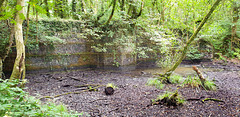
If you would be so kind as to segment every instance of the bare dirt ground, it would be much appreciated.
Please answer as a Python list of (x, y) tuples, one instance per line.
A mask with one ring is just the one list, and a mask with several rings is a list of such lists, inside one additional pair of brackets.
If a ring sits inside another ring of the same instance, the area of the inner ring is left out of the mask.
[[(84, 112), (84, 116), (95, 116), (118, 117), (159, 117), (163, 116), (176, 117), (174, 116), (183, 117), (240, 117), (240, 68), (239, 64), (229, 63), (224, 65), (219, 61), (217, 62), (203, 63), (200, 65), (204, 75), (210, 79), (215, 79), (215, 82), (218, 88), (216, 91), (207, 91), (203, 89), (188, 87), (181, 87), (176, 84), (171, 84), (167, 85), (162, 89), (158, 89), (152, 86), (147, 86), (146, 83), (148, 79), (153, 77), (152, 73), (157, 71), (155, 70), (138, 70), (125, 72), (94, 70), (82, 70), (50, 73), (28, 74), (26, 78), (30, 81), (26, 86), (28, 87), (27, 91), (31, 94), (39, 98), (43, 96), (56, 96), (55, 98), (42, 98), (43, 101), (48, 100), (67, 105), (71, 109), (80, 112)], [(194, 100), (188, 101), (182, 106), (175, 107), (162, 105), (151, 105), (151, 100), (156, 98), (160, 94), (164, 93), (166, 91), (174, 91), (178, 88), (179, 93), (186, 99), (193, 98), (215, 98), (223, 101), (224, 102), (212, 101), (211, 100), (203, 102), (199, 100)], [(104, 85), (112, 83), (118, 86), (113, 95), (107, 96), (104, 92)], [(78, 92), (78, 94), (68, 94), (57, 97), (56, 95), (67, 93), (68, 92)], [(88, 85), (92, 88), (98, 86), (97, 91), (90, 91)], [(190, 70), (180, 70), (180, 72), (186, 73), (190, 72), (195, 73)]]

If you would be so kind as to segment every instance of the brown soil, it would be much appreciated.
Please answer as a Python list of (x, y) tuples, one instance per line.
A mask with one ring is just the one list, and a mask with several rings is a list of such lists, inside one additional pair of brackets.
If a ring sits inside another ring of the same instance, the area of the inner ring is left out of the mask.
[[(46, 98), (40, 99), (44, 101), (48, 100), (56, 102), (60, 102), (66, 105), (71, 109), (80, 112), (84, 112), (84, 116), (98, 116), (117, 117), (122, 116), (141, 117), (154, 116), (163, 117), (167, 116), (172, 117), (176, 116), (185, 117), (217, 117), (215, 116), (224, 117), (232, 117), (230, 116), (239, 117), (240, 115), (240, 67), (236, 64), (222, 65), (220, 62), (202, 64), (203, 68), (201, 68), (205, 77), (207, 76), (210, 79), (215, 79), (215, 82), (218, 88), (217, 91), (207, 91), (203, 89), (188, 87), (181, 87), (176, 84), (170, 84), (165, 86), (164, 89), (158, 89), (152, 86), (147, 86), (146, 83), (148, 79), (153, 77), (150, 72), (145, 72), (141, 70), (122, 72), (111, 71), (93, 70), (83, 70), (53, 73), (28, 74), (26, 78), (30, 81), (27, 85), (28, 89), (27, 90), (30, 94), (40, 98), (43, 96), (53, 96), (69, 92), (79, 92), (79, 94), (68, 94), (53, 98), (55, 99)], [(174, 91), (178, 88), (180, 93), (185, 99), (194, 98), (199, 98), (203, 99), (208, 98), (216, 98), (225, 102), (211, 101), (211, 100), (203, 102), (199, 100), (195, 100), (187, 101), (184, 105), (175, 107), (162, 105), (151, 105), (151, 100), (156, 98), (160, 94), (164, 93), (164, 91)], [(118, 87), (116, 88), (113, 95), (106, 95), (104, 92), (105, 87), (103, 86), (109, 83), (113, 83)], [(91, 85), (91, 88), (98, 86), (97, 90), (90, 90), (86, 85)], [(209, 67), (214, 67), (210, 69)]]

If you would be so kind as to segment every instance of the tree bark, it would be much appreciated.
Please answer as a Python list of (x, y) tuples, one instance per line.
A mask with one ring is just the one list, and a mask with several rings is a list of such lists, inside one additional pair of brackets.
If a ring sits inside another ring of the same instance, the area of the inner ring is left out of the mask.
[(23, 6), (21, 10), (17, 12), (16, 17), (15, 19), (16, 23), (14, 26), (15, 32), (15, 38), (17, 54), (14, 65), (12, 73), (10, 79), (10, 81), (16, 79), (20, 79), (20, 78), (24, 79), (25, 77), (25, 47), (23, 39), (23, 35), (22, 28), (23, 19), (21, 19), (20, 15), (23, 15), (24, 11), (23, 12), (24, 4), (24, 0), (17, 0), (17, 5)]
[(212, 7), (208, 13), (204, 18), (200, 24), (197, 29), (187, 42), (183, 49), (182, 54), (176, 63), (168, 70), (162, 75), (159, 76), (163, 77), (167, 77), (167, 79), (180, 64), (185, 57), (188, 50), (188, 48), (193, 40), (194, 40), (196, 36), (199, 32), (208, 19), (216, 8), (221, 0), (217, 0)]

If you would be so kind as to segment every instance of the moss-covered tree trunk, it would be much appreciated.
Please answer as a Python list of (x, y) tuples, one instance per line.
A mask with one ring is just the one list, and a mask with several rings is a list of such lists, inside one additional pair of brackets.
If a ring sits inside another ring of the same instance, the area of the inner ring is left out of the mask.
[(233, 0), (233, 17), (232, 15), (233, 20), (232, 31), (231, 43), (230, 47), (231, 45), (231, 50), (233, 50), (234, 46), (237, 47), (239, 47), (236, 45), (240, 45), (238, 40), (239, 38), (237, 35), (237, 24), (239, 23), (237, 23), (239, 19), (239, 13), (240, 7), (235, 0), (234, 2)]
[(213, 5), (209, 12), (207, 14), (204, 18), (200, 24), (197, 29), (187, 42), (182, 51), (182, 54), (176, 63), (168, 70), (161, 76), (163, 77), (169, 77), (172, 73), (180, 64), (185, 57), (189, 47), (191, 43), (195, 38), (196, 36), (199, 32), (208, 19), (216, 8), (221, 0), (217, 0)]
[(22, 6), (22, 9), (17, 12), (16, 17), (15, 19), (16, 23), (14, 26), (15, 32), (15, 39), (17, 54), (14, 65), (13, 70), (11, 75), (10, 80), (18, 79), (22, 78), (23, 80), (25, 76), (25, 47), (23, 39), (23, 35), (22, 28), (23, 18), (20, 16), (23, 16), (23, 10), (24, 4), (24, 0), (17, 0), (17, 4), (18, 6)]

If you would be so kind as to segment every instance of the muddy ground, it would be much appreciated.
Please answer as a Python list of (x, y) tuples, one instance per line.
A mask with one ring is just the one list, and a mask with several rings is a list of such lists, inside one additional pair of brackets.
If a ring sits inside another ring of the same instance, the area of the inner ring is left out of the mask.
[[(26, 86), (28, 87), (27, 91), (31, 94), (39, 98), (45, 96), (54, 96), (70, 92), (77, 92), (80, 94), (68, 94), (53, 98), (41, 98), (42, 101), (48, 100), (67, 105), (71, 109), (80, 112), (84, 112), (84, 116), (95, 116), (118, 117), (155, 117), (167, 116), (172, 117), (176, 116), (183, 117), (240, 117), (240, 65), (232, 63), (224, 64), (218, 61), (218, 62), (207, 62), (196, 65), (202, 70), (205, 77), (211, 79), (215, 79), (215, 82), (218, 88), (216, 91), (207, 91), (203, 89), (188, 87), (182, 87), (176, 84), (171, 84), (167, 85), (162, 89), (158, 89), (152, 86), (147, 86), (146, 83), (149, 78), (153, 78), (153, 74), (161, 70), (156, 68), (154, 69), (144, 69), (132, 71), (114, 71), (92, 70), (92, 69), (61, 72), (50, 73), (28, 74), (26, 78), (30, 81)], [(179, 92), (185, 99), (196, 98), (215, 98), (223, 101), (224, 102), (212, 101), (207, 101), (203, 102), (199, 100), (195, 100), (187, 101), (183, 106), (179, 106), (151, 105), (151, 100), (156, 98), (160, 94), (164, 93), (166, 91), (174, 91), (178, 88)], [(181, 67), (175, 72), (184, 76), (195, 74), (190, 65), (185, 67)], [(112, 83), (118, 87), (117, 88), (113, 95), (107, 96), (104, 92), (104, 85)], [(90, 91), (87, 85), (93, 88), (98, 85), (97, 91)]]

